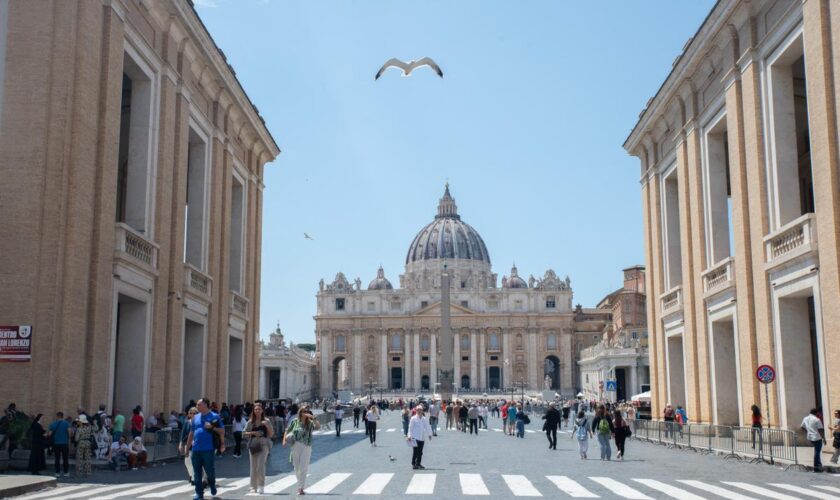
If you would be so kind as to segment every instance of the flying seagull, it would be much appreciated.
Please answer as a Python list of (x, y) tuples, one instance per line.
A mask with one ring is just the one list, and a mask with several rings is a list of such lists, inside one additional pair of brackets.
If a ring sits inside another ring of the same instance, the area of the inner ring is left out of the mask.
[(304, 233), (304, 238), (309, 240), (313, 240), (314, 239), (305, 232)]
[(436, 72), (438, 76), (443, 77), (443, 72), (434, 60), (429, 57), (425, 57), (416, 61), (410, 59), (408, 62), (404, 62), (396, 58), (389, 59), (376, 74), (375, 80), (378, 80), (388, 67), (396, 67), (402, 70), (404, 76), (409, 76), (413, 70), (419, 67), (427, 66)]

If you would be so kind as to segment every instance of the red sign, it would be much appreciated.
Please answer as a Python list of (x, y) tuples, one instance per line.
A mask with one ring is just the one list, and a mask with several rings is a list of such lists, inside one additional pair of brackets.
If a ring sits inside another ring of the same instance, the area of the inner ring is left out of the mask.
[(774, 381), (776, 376), (775, 371), (773, 367), (765, 364), (758, 367), (756, 371), (756, 377), (761, 383), (768, 384)]
[(0, 362), (5, 361), (19, 362), (31, 360), (32, 325), (20, 325), (18, 326), (0, 326)]

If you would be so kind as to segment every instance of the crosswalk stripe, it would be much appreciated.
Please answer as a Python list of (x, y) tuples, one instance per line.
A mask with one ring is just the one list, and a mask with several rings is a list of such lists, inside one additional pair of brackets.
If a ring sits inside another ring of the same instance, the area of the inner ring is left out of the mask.
[[(225, 494), (236, 490), (243, 487), (251, 484), (251, 477), (246, 477), (229, 484), (224, 487), (219, 488), (216, 496), (219, 497)], [(217, 486), (219, 481), (217, 479)]]
[(747, 491), (779, 500), (798, 500), (798, 498), (786, 494), (778, 493), (768, 489), (742, 482), (733, 482), (721, 481), (725, 484), (746, 490)]
[(350, 473), (332, 473), (327, 476), (312, 486), (306, 489), (306, 493), (315, 494), (324, 494), (328, 493), (351, 475)]
[(840, 493), (840, 488), (838, 488), (830, 486), (823, 486), (815, 485), (815, 487), (823, 490), (832, 492), (836, 493)]
[(173, 495), (177, 495), (189, 492), (195, 489), (193, 485), (188, 484), (178, 487), (163, 491), (140, 496), (139, 498), (164, 498)]
[(590, 479), (604, 486), (610, 490), (615, 494), (622, 497), (635, 500), (654, 500), (646, 495), (618, 481), (607, 477), (590, 477)]
[(749, 497), (720, 487), (695, 480), (678, 480), (679, 482), (714, 494), (730, 500), (757, 500), (752, 497)]
[(656, 480), (648, 479), (634, 479), (632, 480), (644, 485), (652, 489), (657, 490), (673, 498), (680, 500), (704, 500), (703, 497), (694, 494), (687, 491)]
[(566, 476), (546, 476), (546, 478), (556, 485), (560, 490), (572, 497), (579, 498), (599, 498), (599, 496), (591, 492), (575, 481)]
[[(90, 500), (110, 500), (116, 498), (125, 496), (129, 497), (133, 497), (145, 492), (156, 489), (161, 488), (169, 487), (182, 482), (183, 481), (166, 481), (168, 482), (146, 484), (140, 485), (134, 488), (103, 496), (94, 497)], [(126, 486), (133, 486), (131, 485), (123, 485)]]
[(840, 497), (826, 494), (821, 492), (815, 492), (807, 489), (792, 485), (788, 484), (778, 483), (770, 483), (770, 486), (772, 486), (801, 494), (807, 496), (825, 500), (840, 500)]
[(81, 498), (89, 496), (93, 496), (115, 490), (124, 488), (125, 486), (123, 483), (118, 485), (110, 485), (92, 489), (93, 490), (88, 489), (79, 493), (74, 493), (70, 495), (64, 495), (62, 494), (55, 498), (60, 498), (68, 500), (72, 499)]
[(526, 429), (525, 432), (530, 433), (535, 433), (536, 431), (528, 429)]
[(507, 484), (514, 496), (532, 496), (541, 497), (542, 495), (524, 475), (501, 475)]
[(363, 494), (368, 495), (376, 495), (381, 494), (394, 475), (393, 473), (372, 473), (352, 494), (357, 495)]
[(43, 498), (56, 495), (58, 493), (62, 494), (79, 489), (85, 487), (89, 487), (89, 485), (81, 485), (59, 486), (55, 488), (50, 488), (49, 490), (40, 492), (30, 495), (22, 497), (26, 500), (34, 499)]
[(394, 428), (390, 428), (385, 431), (387, 432), (394, 432), (397, 430)]
[(436, 480), (436, 474), (414, 474), (405, 492), (407, 494), (433, 494)]
[(503, 430), (499, 429), (494, 428), (493, 431), (498, 432), (503, 432), (501, 431)]
[(463, 495), (489, 495), (490, 493), (482, 479), (480, 474), (464, 473), (459, 473), (459, 479)]
[(297, 482), (297, 478), (295, 474), (290, 474), (278, 480), (273, 482), (265, 487), (265, 494), (276, 494), (281, 492), (289, 487), (293, 485)]

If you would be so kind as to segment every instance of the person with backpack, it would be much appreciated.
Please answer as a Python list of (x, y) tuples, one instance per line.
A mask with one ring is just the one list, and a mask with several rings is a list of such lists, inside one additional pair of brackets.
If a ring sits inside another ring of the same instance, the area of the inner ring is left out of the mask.
[(625, 454), (625, 445), (626, 439), (632, 435), (632, 432), (627, 422), (622, 417), (621, 410), (615, 410), (614, 415), (613, 424), (615, 435), (614, 437), (617, 451), (617, 459), (623, 461)]
[(580, 460), (587, 460), (588, 444), (589, 439), (592, 435), (592, 432), (590, 431), (587, 419), (583, 410), (580, 410), (574, 423), (574, 429), (573, 427), (572, 437), (577, 439), (579, 448)]
[(525, 433), (525, 425), (530, 423), (530, 419), (527, 414), (520, 403), (517, 407), (515, 426), (516, 428), (516, 437), (524, 439)]
[(611, 461), (611, 452), (610, 441), (615, 433), (614, 427), (609, 415), (604, 405), (600, 405), (597, 410), (596, 414), (592, 424), (592, 431), (597, 437), (600, 447), (601, 460)]

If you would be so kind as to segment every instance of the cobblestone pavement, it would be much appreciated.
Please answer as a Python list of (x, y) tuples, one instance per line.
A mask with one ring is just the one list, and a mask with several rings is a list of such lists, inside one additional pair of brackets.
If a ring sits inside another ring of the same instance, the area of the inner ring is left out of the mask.
[[(628, 440), (626, 461), (616, 461), (614, 448), (612, 462), (600, 461), (597, 440), (591, 440), (587, 461), (579, 460), (576, 442), (566, 428), (558, 434), (558, 451), (549, 450), (539, 419), (534, 417), (523, 440), (501, 433), (499, 419), (490, 419), (489, 428), (476, 435), (441, 429), (438, 437), (427, 443), (423, 459), (424, 471), (411, 470), (411, 450), (405, 443), (397, 413), (390, 413), (380, 423), (376, 447), (371, 447), (363, 429), (352, 429), (352, 419), (345, 419), (341, 438), (329, 429), (316, 434), (306, 491), (307, 496), (337, 498), (425, 496), (436, 498), (458, 498), (470, 496), (506, 497), (515, 496), (557, 498), (621, 498), (638, 499), (661, 498), (693, 499), (706, 498), (793, 500), (807, 498), (840, 499), (840, 476), (794, 471), (783, 472), (780, 467), (745, 463)], [(61, 479), (58, 488), (20, 497), (27, 499), (54, 499), (191, 498), (193, 492), (182, 464), (174, 462), (138, 471), (99, 471), (84, 482)], [(249, 498), (248, 460), (246, 450), (238, 460), (228, 455), (217, 461), (218, 498)], [(296, 489), (287, 449), (277, 446), (273, 450), (269, 465), (265, 496), (295, 496)]]

